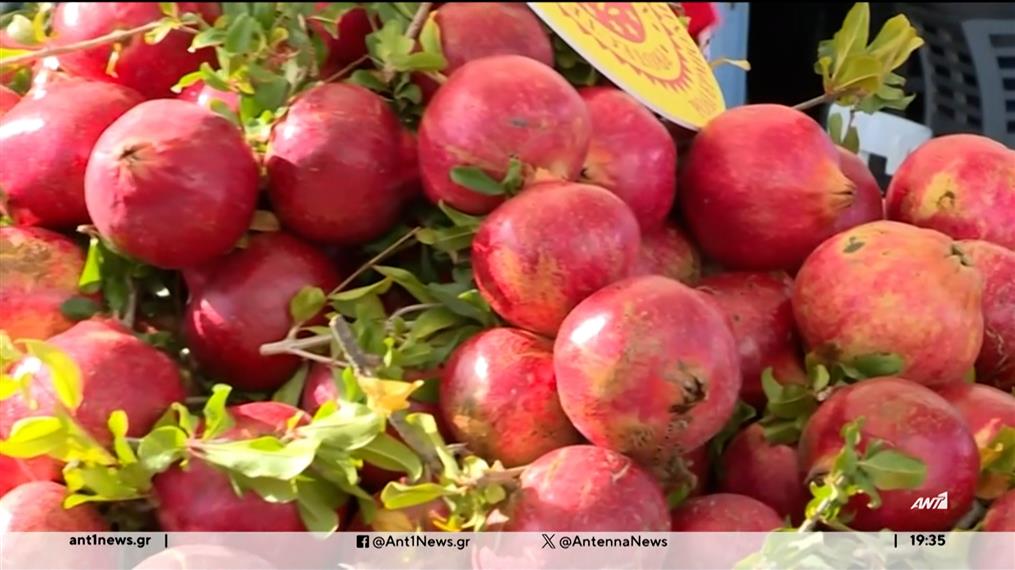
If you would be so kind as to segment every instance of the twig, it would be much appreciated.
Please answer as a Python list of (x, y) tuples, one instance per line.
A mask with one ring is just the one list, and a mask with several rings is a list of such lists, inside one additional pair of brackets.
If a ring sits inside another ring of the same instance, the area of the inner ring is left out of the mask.
[(132, 330), (136, 319), (136, 313), (138, 301), (138, 294), (136, 285), (131, 277), (127, 277), (127, 285), (129, 289), (128, 295), (127, 304), (122, 320), (123, 324)]
[(423, 303), (419, 304), (410, 305), (400, 308), (392, 313), (385, 322), (385, 331), (390, 334), (392, 332), (394, 325), (394, 320), (408, 313), (422, 311), (442, 306), (438, 303)]
[(442, 73), (434, 71), (430, 71), (428, 72), (424, 72), (424, 75), (433, 81), (441, 85), (445, 84), (448, 80), (447, 76)]
[(478, 487), (491, 484), (514, 484), (528, 466), (529, 465), (523, 465), (501, 470), (490, 470), (471, 482), (474, 486)]
[(330, 365), (344, 367), (348, 365), (348, 363), (325, 356), (298, 349), (289, 349), (287, 353), (298, 356), (305, 359)]
[(299, 339), (283, 340), (261, 345), (259, 352), (262, 355), (271, 355), (288, 353), (294, 349), (300, 350), (304, 349), (315, 348), (328, 345), (331, 341), (331, 336), (322, 334)]
[(334, 289), (328, 295), (329, 297), (341, 291), (363, 273), (388, 256), (417, 234), (421, 228), (416, 227), (362, 265)]
[(432, 2), (424, 2), (421, 3), (411, 21), (405, 32), (405, 37), (415, 40), (424, 24), (432, 8), (433, 4)]
[[(835, 506), (841, 499), (838, 493), (831, 493), (819, 503), (811, 516), (807, 517), (797, 529), (797, 533), (804, 533), (813, 531), (819, 523), (824, 522), (825, 512)], [(838, 476), (835, 481), (831, 482), (831, 486), (837, 486), (842, 484), (842, 477)]]
[(846, 93), (843, 91), (835, 91), (823, 94), (793, 106), (794, 109), (802, 111), (827, 103), (831, 102), (839, 98)]
[(354, 70), (369, 59), (369, 55), (364, 55), (344, 67), (335, 73), (323, 80), (324, 83), (329, 83), (344, 76)]
[(161, 25), (162, 21), (154, 21), (137, 27), (125, 30), (118, 30), (105, 35), (75, 43), (51, 47), (22, 54), (0, 60), (0, 65), (5, 66), (29, 62), (48, 57), (76, 51), (89, 49), (120, 41), (153, 30)]

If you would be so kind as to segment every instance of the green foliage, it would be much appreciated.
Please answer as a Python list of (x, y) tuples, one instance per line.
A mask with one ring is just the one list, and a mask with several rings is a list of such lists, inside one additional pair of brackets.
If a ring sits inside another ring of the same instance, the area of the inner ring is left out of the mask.
[(1015, 427), (1004, 425), (988, 443), (980, 449), (981, 470), (977, 488), (977, 496), (989, 500), (996, 499), (1009, 490), (1015, 488)]
[[(708, 452), (710, 464), (717, 468), (718, 461), (729, 442), (740, 430), (743, 426), (749, 422), (757, 416), (757, 411), (751, 406), (739, 399), (733, 413), (723, 428), (708, 443)], [(770, 371), (765, 371), (770, 375)]]
[[(834, 96), (837, 103), (869, 114), (884, 108), (903, 110), (913, 98), (902, 90), (905, 79), (892, 72), (906, 62), (910, 55), (924, 43), (908, 20), (904, 15), (898, 15), (887, 21), (873, 41), (868, 42), (870, 17), (869, 4), (857, 2), (847, 15), (840, 30), (829, 40), (822, 41), (819, 45), (815, 72), (821, 75), (825, 93)], [(840, 129), (840, 138), (836, 138), (837, 142), (844, 142), (847, 134)]]
[(598, 71), (557, 35), (552, 34), (552, 44), (554, 52), (554, 67), (573, 85), (577, 87), (593, 86), (599, 82), (600, 76)]

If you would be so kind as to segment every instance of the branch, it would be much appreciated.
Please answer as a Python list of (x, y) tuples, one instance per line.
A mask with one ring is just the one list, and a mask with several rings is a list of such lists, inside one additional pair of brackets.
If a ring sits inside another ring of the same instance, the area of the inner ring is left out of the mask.
[(324, 83), (329, 83), (343, 77), (357, 68), (366, 61), (369, 60), (369, 55), (364, 55), (350, 63), (335, 73), (323, 80)]
[(334, 289), (327, 295), (330, 297), (341, 291), (363, 273), (395, 251), (419, 232), (421, 228), (416, 227), (362, 265)]
[(332, 334), (333, 339), (337, 342), (342, 351), (346, 354), (349, 363), (357, 377), (372, 377), (374, 374), (368, 358), (359, 346), (351, 329), (341, 313), (332, 318), (329, 324)]
[(410, 305), (400, 308), (392, 313), (385, 322), (385, 331), (389, 334), (393, 333), (394, 325), (394, 319), (401, 317), (407, 313), (422, 311), (442, 306), (438, 303), (422, 303), (420, 304)]
[(264, 356), (289, 353), (293, 350), (300, 350), (327, 346), (331, 341), (331, 336), (322, 334), (300, 339), (288, 339), (264, 344), (259, 348), (259, 353)]
[(432, 8), (433, 4), (432, 2), (422, 2), (417, 10), (404, 34), (409, 39), (415, 40), (424, 24)]
[(125, 30), (118, 30), (105, 35), (75, 43), (51, 47), (22, 54), (0, 60), (0, 66), (16, 65), (66, 53), (88, 49), (118, 42), (155, 29), (163, 22), (155, 21), (137, 27)]
[(841, 90), (823, 94), (793, 106), (794, 109), (802, 111), (827, 103), (834, 101), (846, 94), (849, 90)]

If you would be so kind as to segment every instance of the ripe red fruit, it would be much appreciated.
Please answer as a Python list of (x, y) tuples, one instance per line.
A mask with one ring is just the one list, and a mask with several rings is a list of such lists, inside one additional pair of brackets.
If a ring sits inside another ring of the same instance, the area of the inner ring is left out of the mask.
[(85, 182), (85, 190), (88, 212), (102, 235), (125, 254), (158, 267), (173, 269), (201, 264), (229, 251), (245, 232), (253, 215), (258, 191), (258, 166), (240, 131), (225, 118), (189, 102), (166, 99), (145, 102), (133, 108), (113, 123), (100, 137), (89, 159)]
[(61, 475), (59, 466), (52, 462), (46, 461), (24, 461), (0, 455), (0, 498), (13, 489), (32, 481), (50, 481), (59, 479)]
[(704, 494), (709, 485), (711, 465), (709, 461), (708, 446), (705, 445), (685, 454), (683, 458), (688, 469), (696, 478), (695, 484), (688, 494), (689, 497), (699, 496)]
[(869, 222), (884, 219), (883, 199), (880, 186), (878, 182), (862, 159), (855, 154), (841, 147), (837, 147), (840, 158), (840, 167), (843, 173), (854, 185), (855, 191), (853, 204), (842, 212), (835, 222), (835, 233)]
[(528, 57), (547, 66), (554, 65), (553, 49), (548, 35), (537, 17), (524, 4), (471, 2), (467, 3), (445, 3), (433, 15), (439, 29), (442, 51), (449, 65), (442, 71), (449, 75), (468, 62), (485, 57), (503, 55), (516, 55)]
[(701, 260), (697, 251), (684, 234), (676, 225), (668, 224), (657, 230), (649, 232), (643, 232), (637, 261), (630, 275), (659, 275), (673, 279), (689, 285), (697, 283), (701, 274)]
[(665, 482), (679, 473), (675, 464), (682, 453), (699, 447), (718, 432), (732, 414), (741, 383), (735, 342), (721, 312), (702, 294), (675, 281), (657, 276), (629, 278), (599, 290), (576, 307), (563, 322), (554, 346), (554, 364), (562, 406), (577, 429), (592, 443), (625, 453), (657, 472)]
[(109, 532), (109, 526), (100, 516), (93, 505), (86, 503), (70, 509), (64, 509), (62, 504), (68, 488), (60, 484), (48, 481), (36, 481), (21, 485), (4, 496), (0, 501), (0, 536), (10, 533), (29, 532)]
[[(853, 515), (849, 526), (860, 531), (876, 531), (886, 528), (897, 531), (936, 531), (950, 529), (972, 506), (979, 467), (979, 459), (975, 442), (961, 415), (945, 400), (930, 390), (914, 382), (896, 377), (882, 377), (866, 380), (838, 390), (818, 408), (805, 427), (799, 445), (799, 465), (806, 478), (811, 479), (824, 473), (844, 443), (840, 432), (846, 423), (863, 418), (859, 448), (862, 452), (873, 440), (882, 440), (891, 449), (921, 461), (926, 468), (926, 477), (918, 488), (879, 491), (883, 503), (875, 510), (868, 506), (869, 498), (862, 494), (854, 496), (843, 511)], [(916, 499), (934, 497), (947, 492), (947, 504), (945, 509), (912, 509)]]
[(21, 98), (20, 95), (12, 90), (0, 84), (0, 118), (5, 114), (19, 102)]
[(203, 81), (199, 80), (185, 89), (178, 95), (177, 99), (193, 102), (205, 108), (211, 110), (212, 101), (220, 101), (235, 113), (239, 113), (239, 95), (231, 91), (227, 92), (218, 90), (206, 85)]
[[(214, 50), (206, 48), (192, 53), (188, 50), (194, 35), (183, 31), (171, 31), (160, 43), (148, 44), (142, 35), (136, 35), (121, 42), (113, 73), (106, 73), (114, 46), (109, 43), (89, 49), (72, 51), (59, 56), (61, 66), (74, 75), (118, 84), (133, 88), (148, 98), (173, 97), (170, 88), (184, 75), (197, 69), (201, 63), (214, 61)], [(52, 18), (53, 44), (58, 47), (93, 39), (115, 31), (133, 28), (158, 20), (163, 17), (159, 4), (139, 2), (58, 3)], [(177, 4), (180, 13), (197, 13), (211, 24), (220, 11), (215, 3), (197, 3), (183, 2)]]
[[(327, 56), (321, 68), (320, 77), (327, 78), (345, 68), (363, 56), (367, 53), (365, 38), (372, 30), (367, 13), (364, 9), (356, 8), (346, 12), (339, 18), (337, 28), (337, 36), (327, 31), (335, 31), (333, 25), (324, 23), (311, 18), (307, 20), (308, 26), (313, 33), (322, 40), (327, 50)], [(326, 2), (316, 2), (315, 6), (317, 13), (330, 4)]]
[(592, 183), (604, 187), (623, 199), (633, 211), (644, 233), (661, 229), (673, 205), (676, 195), (677, 150), (673, 140), (666, 128), (654, 115), (633, 97), (618, 89), (610, 87), (591, 87), (582, 89), (580, 93), (587, 106), (592, 127), (592, 137), (584, 164), (583, 177)]
[[(186, 468), (177, 465), (153, 478), (154, 496), (158, 503), (157, 515), (161, 528), (167, 532), (302, 532), (306, 530), (300, 516), (296, 502), (282, 503), (268, 503), (253, 491), (245, 491), (240, 497), (235, 493), (227, 475), (201, 459), (195, 457), (190, 459)], [(235, 423), (231, 429), (218, 437), (225, 440), (249, 439), (269, 435), (280, 436), (285, 433), (287, 422), (298, 413), (301, 418), (299, 424), (306, 424), (310, 419), (302, 411), (279, 402), (256, 402), (231, 407), (227, 410)]]
[(444, 201), (454, 208), (473, 214), (487, 214), (505, 199), (501, 196), (484, 195), (454, 183), (450, 177), (451, 169), (460, 166), (478, 167), (498, 181), (506, 175), (511, 158), (516, 158), (528, 167), (527, 180), (552, 178), (574, 180), (579, 174), (588, 148), (591, 132), (589, 116), (584, 103), (572, 86), (549, 66), (524, 56), (504, 55), (487, 57), (472, 61), (459, 68), (439, 90), (423, 114), (419, 132), (419, 161), (424, 190), (428, 198), (435, 203)]
[(994, 438), (1004, 426), (1015, 428), (1015, 396), (998, 389), (986, 385), (961, 383), (950, 385), (938, 390), (939, 395), (946, 399), (958, 410), (965, 420), (979, 447), (983, 448), (990, 444)]
[(85, 262), (85, 255), (75, 243), (61, 235), (44, 229), (12, 226), (0, 228), (0, 259), (3, 265), (3, 276), (0, 280), (0, 328), (13, 338), (45, 339), (70, 328), (74, 324), (63, 316), (60, 308), (63, 302), (77, 293), (79, 277)]
[[(129, 418), (128, 436), (139, 437), (147, 433), (170, 405), (185, 398), (183, 383), (175, 364), (167, 355), (138, 339), (125, 327), (114, 321), (106, 320), (82, 321), (66, 331), (51, 338), (47, 342), (64, 351), (78, 366), (81, 376), (83, 403), (73, 414), (76, 421), (102, 445), (110, 445), (112, 438), (107, 426), (108, 415), (117, 410), (123, 410)], [(0, 438), (8, 437), (14, 424), (21, 418), (52, 415), (59, 405), (48, 368), (41, 366), (33, 356), (19, 362), (13, 373), (15, 377), (22, 371), (31, 371), (31, 394), (36, 404), (35, 408), (19, 394), (0, 402)], [(37, 473), (51, 472), (56, 462), (47, 456), (26, 460), (31, 470)]]
[(680, 193), (684, 214), (693, 235), (705, 254), (731, 269), (756, 270), (795, 270), (811, 251), (835, 231), (834, 223), (855, 201), (855, 186), (841, 171), (838, 151), (820, 125), (803, 113), (780, 105), (760, 104), (733, 108), (711, 121), (697, 136), (686, 161)]
[(988, 510), (983, 520), (982, 530), (988, 532), (1015, 532), (1015, 490), (1011, 490), (994, 502)]
[(564, 182), (539, 184), (524, 191), (488, 216), (479, 227), (472, 246), (475, 277), (479, 290), (497, 313), (516, 326), (552, 337), (568, 312), (587, 296), (606, 285), (627, 276), (637, 257), (640, 240), (637, 222), (630, 210), (621, 200), (607, 191), (594, 186)]
[(657, 482), (627, 457), (614, 451), (589, 445), (575, 445), (551, 451), (529, 465), (521, 475), (519, 488), (509, 500), (505, 511), (509, 519), (504, 527), (506, 531), (538, 532), (665, 532), (669, 527), (669, 517), (665, 498)]
[(983, 239), (1015, 250), (1015, 152), (998, 142), (979, 135), (961, 134), (939, 137), (928, 141), (908, 156), (894, 176), (888, 190), (886, 208), (890, 219), (938, 230), (956, 239)]
[(983, 317), (981, 309), (981, 279), (959, 245), (943, 234), (890, 221), (878, 221), (853, 228), (828, 240), (815, 250), (797, 274), (793, 296), (793, 307), (800, 333), (808, 346), (826, 360), (845, 361), (876, 353), (894, 353), (901, 357), (904, 363), (900, 376), (930, 386), (937, 386), (960, 381), (972, 368), (980, 349), (983, 333)]
[(202, 287), (189, 301), (184, 317), (183, 334), (197, 361), (211, 373), (225, 382), (242, 389), (257, 391), (272, 390), (282, 385), (298, 368), (301, 359), (292, 355), (261, 356), (260, 345), (284, 338), (293, 324), (289, 310), (290, 300), (305, 286), (314, 286), (329, 291), (339, 284), (340, 277), (330, 260), (321, 252), (293, 237), (280, 232), (258, 234), (251, 238), (246, 248), (237, 250), (223, 259)]
[(720, 493), (689, 499), (672, 511), (671, 518), (671, 532), (767, 532), (783, 527), (784, 523), (779, 514), (766, 504), (747, 496), (727, 493)]
[(581, 442), (581, 438), (562, 410), (557, 393), (553, 366), (552, 341), (522, 330), (507, 328), (495, 328), (477, 334), (456, 349), (446, 366), (440, 384), (440, 411), (458, 440), (466, 445), (469, 450), (490, 461), (499, 460), (507, 467), (524, 465), (555, 449)]
[(342, 83), (321, 85), (304, 93), (294, 102), (283, 120), (274, 127), (266, 160), (271, 199), (277, 215), (287, 229), (307, 239), (336, 244), (356, 244), (378, 237), (395, 223), (402, 201), (402, 130), (397, 118), (382, 98), (368, 90), (355, 85)]
[(702, 280), (698, 288), (712, 299), (726, 316), (737, 343), (742, 381), (740, 397), (752, 406), (763, 408), (766, 402), (760, 379), (765, 368), (773, 367), (775, 376), (783, 383), (801, 383), (807, 378), (798, 361), (798, 350), (791, 302), (792, 280), (783, 272), (762, 273), (746, 272), (733, 272), (714, 275)]
[(735, 436), (723, 454), (721, 461), (719, 488), (722, 492), (748, 496), (769, 506), (781, 517), (790, 517), (795, 525), (802, 521), (805, 507), (809, 497), (798, 471), (796, 449), (790, 445), (769, 443), (765, 438), (763, 428), (757, 423), (750, 425)]
[(960, 246), (984, 279), (983, 297), (984, 333), (983, 343), (976, 364), (978, 381), (995, 385), (1004, 390), (1015, 390), (1015, 252), (995, 244), (978, 240), (960, 241)]
[(100, 134), (125, 112), (142, 101), (141, 96), (128, 88), (95, 81), (68, 80), (56, 82), (46, 87), (45, 93), (31, 95), (0, 118), (0, 143), (6, 164), (18, 166), (0, 169), (0, 185), (8, 196), (10, 213), (17, 223), (55, 228), (65, 228), (89, 222), (85, 201), (84, 181), (87, 162)]

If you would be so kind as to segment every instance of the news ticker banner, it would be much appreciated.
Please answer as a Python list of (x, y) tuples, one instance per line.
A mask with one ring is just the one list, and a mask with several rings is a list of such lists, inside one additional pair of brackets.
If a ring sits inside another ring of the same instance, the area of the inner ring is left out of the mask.
[(144, 570), (289, 570), (318, 569), (341, 570), (425, 569), (458, 570), (538, 570), (787, 569), (824, 569), (867, 568), (937, 570), (1015, 570), (1015, 533), (698, 533), (382, 533), (360, 534), (349, 532), (324, 536), (307, 533), (14, 533), (0, 536), (0, 570), (65, 570), (133, 569)]

